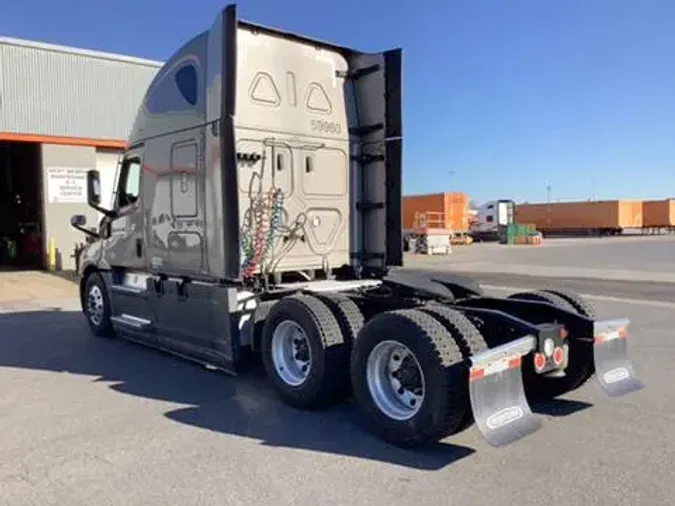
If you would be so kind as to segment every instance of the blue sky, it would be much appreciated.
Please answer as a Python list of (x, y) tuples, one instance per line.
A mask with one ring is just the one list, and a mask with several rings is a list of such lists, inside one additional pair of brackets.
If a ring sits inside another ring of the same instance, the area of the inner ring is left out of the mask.
[[(404, 192), (465, 191), (478, 202), (496, 197), (543, 202), (550, 184), (552, 199), (675, 197), (675, 2), (650, 0), (464, 0), (370, 1), (246, 0), (239, 2), (240, 14), (249, 20), (371, 51), (400, 46), (404, 49)], [(0, 35), (11, 36), (165, 60), (184, 41), (210, 25), (215, 14), (227, 2), (212, 0), (177, 2), (173, 0), (117, 0), (113, 2), (62, 0), (6, 0), (0, 4)]]

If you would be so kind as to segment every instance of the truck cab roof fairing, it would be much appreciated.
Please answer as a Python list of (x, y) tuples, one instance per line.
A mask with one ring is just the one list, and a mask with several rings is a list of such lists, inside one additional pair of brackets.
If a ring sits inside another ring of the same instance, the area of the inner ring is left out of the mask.
[[(187, 42), (170, 57), (159, 71), (151, 83), (141, 104), (129, 138), (129, 144), (134, 145), (146, 139), (214, 122), (222, 118), (223, 52), (235, 49), (225, 47), (232, 40), (236, 41), (236, 37), (228, 37), (224, 32), (228, 16), (236, 16), (236, 6), (233, 4), (223, 9), (216, 17), (210, 29), (199, 34)], [(361, 53), (350, 48), (254, 23), (236, 18), (236, 26), (240, 29), (279, 35), (323, 48), (338, 51), (346, 57)]]
[(185, 129), (193, 128), (206, 123), (205, 77), (206, 73), (207, 43), (208, 32), (204, 32), (192, 39), (172, 55), (159, 71), (151, 83), (144, 97), (135, 120), (129, 140), (131, 146), (146, 139), (163, 135)]

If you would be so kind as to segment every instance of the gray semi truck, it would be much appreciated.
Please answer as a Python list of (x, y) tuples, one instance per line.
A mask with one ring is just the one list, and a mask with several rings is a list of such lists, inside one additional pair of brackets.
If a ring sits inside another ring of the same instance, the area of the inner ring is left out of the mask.
[(401, 214), (402, 144), (402, 50), (367, 53), (240, 20), (233, 4), (222, 10), (211, 27), (183, 45), (161, 68), (145, 94), (120, 163), (112, 207), (102, 206), (99, 172), (88, 171), (88, 205), (104, 214), (96, 231), (88, 229), (83, 215), (73, 216), (70, 224), (92, 237), (79, 257), (82, 309), (94, 337), (129, 339), (236, 375), (259, 356), (273, 388), (284, 402), (301, 409), (319, 409), (353, 396), (370, 431), (395, 445), (408, 446), (439, 440), (474, 424), (492, 445), (504, 445), (537, 430), (541, 424), (528, 405), (532, 398), (552, 398), (581, 387), (593, 375), (612, 397), (642, 388), (626, 353), (627, 319), (598, 321), (588, 303), (575, 294), (556, 290), (527, 291), (500, 298), (486, 294), (477, 282), (446, 272), (404, 268)]

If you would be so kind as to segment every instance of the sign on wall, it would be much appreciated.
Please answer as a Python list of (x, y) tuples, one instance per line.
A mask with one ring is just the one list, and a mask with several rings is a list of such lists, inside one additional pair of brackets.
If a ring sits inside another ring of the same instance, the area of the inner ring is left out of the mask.
[(87, 203), (87, 168), (48, 167), (47, 172), (47, 178), (48, 200), (51, 203)]

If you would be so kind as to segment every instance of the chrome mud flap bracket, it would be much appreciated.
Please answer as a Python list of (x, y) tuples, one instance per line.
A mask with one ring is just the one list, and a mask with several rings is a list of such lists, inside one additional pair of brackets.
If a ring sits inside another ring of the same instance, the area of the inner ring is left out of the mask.
[(638, 379), (633, 365), (628, 357), (627, 348), (628, 327), (631, 322), (627, 319), (617, 319), (594, 322), (594, 362), (597, 379), (604, 391), (611, 397), (618, 397), (644, 388), (644, 384)]
[(526, 398), (521, 370), (522, 356), (532, 351), (536, 344), (536, 338), (531, 335), (472, 356), (469, 380), (470, 400), (474, 418), (479, 429), (489, 443), (497, 447), (506, 445), (537, 431), (541, 426), (541, 422), (532, 412)]

